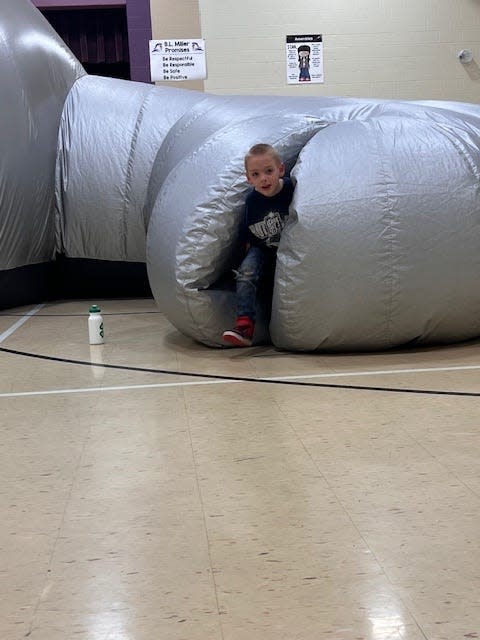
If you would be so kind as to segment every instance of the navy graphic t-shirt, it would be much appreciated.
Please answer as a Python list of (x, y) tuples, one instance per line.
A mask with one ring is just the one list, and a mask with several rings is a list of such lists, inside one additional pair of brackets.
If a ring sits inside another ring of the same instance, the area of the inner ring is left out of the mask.
[(252, 245), (256, 245), (276, 249), (279, 243), (281, 234), (287, 220), (290, 204), (292, 200), (294, 190), (294, 186), (290, 178), (283, 178), (283, 186), (280, 192), (274, 196), (270, 197), (265, 196), (255, 190), (251, 191), (246, 198), (245, 213), (245, 222), (247, 241)]

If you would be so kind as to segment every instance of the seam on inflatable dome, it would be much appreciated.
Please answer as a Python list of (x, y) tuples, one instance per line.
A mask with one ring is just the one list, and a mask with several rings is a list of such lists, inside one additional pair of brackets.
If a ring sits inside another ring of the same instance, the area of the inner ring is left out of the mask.
[(380, 137), (376, 126), (373, 130), (378, 156), (380, 172), (384, 180), (385, 188), (385, 203), (386, 201), (385, 211), (388, 217), (388, 225), (389, 231), (388, 236), (388, 264), (389, 272), (388, 276), (389, 288), (388, 308), (386, 309), (385, 320), (387, 340), (391, 343), (393, 316), (394, 282), (394, 251), (395, 229), (393, 224), (394, 210), (391, 195), (389, 192), (389, 182), (387, 168), (384, 159), (388, 154), (382, 153)]
[(474, 162), (472, 158), (468, 152), (468, 148), (465, 146), (461, 146), (461, 142), (454, 134), (454, 128), (443, 124), (439, 126), (439, 128), (443, 134), (447, 137), (449, 141), (456, 149), (460, 156), (464, 158), (472, 174), (477, 180), (477, 190), (480, 186), (480, 171), (476, 167)]
[[(199, 112), (195, 110), (196, 104), (186, 118), (187, 114), (184, 114), (180, 120), (184, 119), (185, 120), (182, 124), (176, 123), (172, 129), (172, 135), (167, 137), (160, 147), (159, 152), (165, 157), (169, 154), (177, 138), (183, 135), (186, 130), (196, 122), (196, 120), (210, 111), (214, 108), (218, 106), (216, 103), (212, 103), (211, 107), (205, 111)], [(209, 100), (209, 98), (205, 98), (197, 104), (200, 105)], [(183, 157), (180, 161), (184, 161)]]
[(138, 110), (134, 128), (130, 144), (130, 149), (127, 162), (127, 168), (124, 185), (124, 193), (122, 215), (123, 247), (123, 254), (122, 259), (126, 261), (128, 253), (128, 220), (129, 208), (131, 201), (134, 159), (137, 148), (137, 143), (148, 102), (154, 89), (150, 88), (145, 94)]

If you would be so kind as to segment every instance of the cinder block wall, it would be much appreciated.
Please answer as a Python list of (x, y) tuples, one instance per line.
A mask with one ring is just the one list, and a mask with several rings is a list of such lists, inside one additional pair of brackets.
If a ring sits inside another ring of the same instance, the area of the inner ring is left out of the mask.
[[(169, 0), (151, 0), (154, 37), (205, 37), (207, 50), (208, 79), (203, 83), (206, 91), (222, 94), (335, 95), (403, 99), (440, 99), (480, 102), (480, 0), (261, 0)], [(285, 35), (320, 32), (324, 38), (325, 84), (286, 85)], [(473, 62), (464, 66), (457, 60), (457, 51), (470, 48), (475, 56)]]
[[(152, 34), (152, 39), (189, 38), (203, 38), (200, 21), (200, 10), (198, 0), (151, 0)], [(189, 81), (156, 83), (165, 86), (171, 86), (185, 89), (204, 90), (204, 82), (199, 80), (191, 80)]]

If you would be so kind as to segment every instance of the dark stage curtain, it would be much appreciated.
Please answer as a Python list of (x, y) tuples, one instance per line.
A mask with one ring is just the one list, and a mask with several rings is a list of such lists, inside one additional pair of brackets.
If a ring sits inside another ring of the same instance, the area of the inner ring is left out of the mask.
[(105, 64), (128, 63), (129, 59), (126, 11), (124, 7), (121, 8), (67, 9), (43, 9), (44, 15), (63, 40), (82, 64)]

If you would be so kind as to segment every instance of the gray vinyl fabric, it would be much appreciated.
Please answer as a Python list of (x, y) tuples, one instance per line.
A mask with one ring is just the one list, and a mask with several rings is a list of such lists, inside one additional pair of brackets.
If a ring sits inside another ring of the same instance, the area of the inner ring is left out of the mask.
[(428, 343), (467, 339), (479, 335), (480, 301), (478, 282), (480, 271), (479, 131), (445, 118), (422, 119), (400, 115), (338, 124), (311, 140), (302, 151), (294, 172), (297, 182), (294, 211), (284, 237), (279, 257), (272, 323), (272, 338), (279, 347), (304, 350), (386, 348), (411, 342)]
[(1, 105), (0, 134), (0, 271), (51, 261), (55, 251), (54, 222), (54, 184), (57, 138), (60, 119), (65, 99), (74, 82), (85, 73), (82, 67), (40, 13), (29, 0), (2, 0), (0, 12), (0, 101)]
[(159, 147), (172, 126), (191, 105), (203, 98), (203, 93), (159, 87), (142, 83), (95, 76), (85, 76), (75, 84), (69, 95), (63, 112), (58, 145), (56, 183), (57, 215), (57, 249), (70, 258), (83, 258), (129, 262), (145, 262), (146, 232), (149, 219), (145, 204), (150, 175)]
[(212, 96), (196, 104), (169, 132), (154, 164), (151, 183), (156, 185), (157, 196), (153, 203), (147, 242), (147, 262), (151, 287), (161, 309), (181, 332), (210, 346), (221, 346), (221, 332), (235, 323), (234, 281), (229, 275), (238, 263), (236, 247), (244, 200), (249, 187), (244, 177), (243, 156), (252, 144), (261, 141), (273, 144), (291, 167), (296, 188), (289, 219), (278, 252), (271, 318), (261, 301), (254, 344), (271, 340), (277, 347), (290, 350), (373, 350), (412, 343), (423, 344), (464, 340), (480, 335), (480, 150), (480, 107), (446, 102), (407, 103), (321, 98), (223, 98)]

